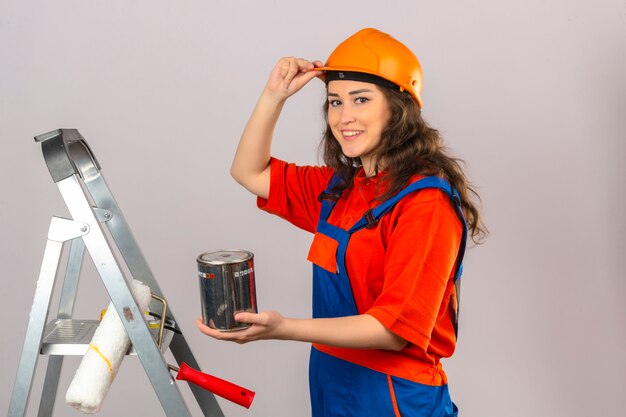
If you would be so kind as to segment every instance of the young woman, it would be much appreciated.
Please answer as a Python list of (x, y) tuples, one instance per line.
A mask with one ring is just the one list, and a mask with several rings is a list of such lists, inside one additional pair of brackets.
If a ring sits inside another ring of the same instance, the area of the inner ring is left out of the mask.
[[(236, 319), (253, 325), (238, 332), (221, 332), (197, 322), (200, 331), (214, 338), (242, 343), (264, 339), (275, 339), (311, 342), (310, 383), (312, 416), (457, 416), (457, 410), (450, 398), (440, 358), (451, 356), (455, 349), (458, 287), (463, 255), (468, 234), (477, 242), (485, 233), (473, 193), (457, 160), (446, 153), (438, 132), (427, 125), (421, 117), (422, 71), (418, 60), (407, 47), (390, 36), (375, 29), (363, 29), (340, 44), (325, 63), (290, 57), (279, 59), (241, 137), (231, 170), (232, 177), (258, 197), (257, 206), (315, 234), (308, 257), (313, 264), (313, 319), (290, 319), (273, 310), (255, 314), (238, 312)], [(272, 157), (270, 151), (274, 128), (286, 100), (315, 77), (324, 80), (328, 89), (325, 110), (327, 126), (323, 139), (325, 166), (295, 166)]]

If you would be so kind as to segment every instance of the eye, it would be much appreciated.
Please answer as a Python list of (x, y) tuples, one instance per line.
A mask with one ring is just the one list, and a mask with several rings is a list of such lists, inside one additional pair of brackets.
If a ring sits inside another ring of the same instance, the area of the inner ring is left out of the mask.
[(341, 105), (341, 101), (336, 99), (330, 99), (329, 101), (329, 105), (332, 107), (336, 107), (340, 105)]
[(365, 103), (369, 101), (369, 98), (365, 97), (358, 97), (355, 99), (355, 103), (360, 104), (361, 104)]

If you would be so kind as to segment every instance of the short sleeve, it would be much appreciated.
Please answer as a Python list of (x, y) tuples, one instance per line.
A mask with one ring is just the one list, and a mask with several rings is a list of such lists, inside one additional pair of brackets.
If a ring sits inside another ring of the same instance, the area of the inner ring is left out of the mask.
[(384, 281), (382, 291), (367, 313), (378, 319), (386, 328), (403, 338), (425, 349), (428, 345), (439, 314), (447, 310), (441, 307), (449, 301), (444, 298), (452, 282), (462, 234), (462, 226), (448, 196), (438, 190), (424, 190), (404, 199), (396, 208), (391, 215), (384, 266)]
[(325, 189), (333, 173), (332, 168), (316, 166), (298, 166), (272, 157), (270, 164), (270, 189), (268, 199), (257, 197), (257, 206), (262, 210), (280, 217), (302, 229), (313, 233), (316, 227), (321, 207), (318, 197)]

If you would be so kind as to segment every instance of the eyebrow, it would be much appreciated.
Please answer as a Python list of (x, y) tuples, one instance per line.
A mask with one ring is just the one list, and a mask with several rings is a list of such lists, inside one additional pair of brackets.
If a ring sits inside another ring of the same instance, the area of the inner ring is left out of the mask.
[[(360, 89), (358, 90), (351, 91), (347, 94), (351, 95), (355, 95), (363, 93), (373, 92), (373, 90), (367, 89)], [(328, 96), (338, 97), (339, 95), (340, 94), (329, 92), (328, 91)]]

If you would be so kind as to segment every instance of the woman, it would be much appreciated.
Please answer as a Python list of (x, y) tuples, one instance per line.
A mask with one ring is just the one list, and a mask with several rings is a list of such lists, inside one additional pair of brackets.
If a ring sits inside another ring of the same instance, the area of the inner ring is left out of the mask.
[[(457, 160), (446, 154), (437, 131), (428, 127), (421, 117), (421, 66), (412, 52), (397, 40), (375, 29), (363, 29), (340, 44), (325, 63), (290, 57), (279, 59), (241, 137), (231, 170), (232, 177), (258, 197), (257, 206), (315, 234), (308, 258), (314, 264), (313, 319), (289, 319), (272, 310), (257, 314), (237, 313), (236, 320), (253, 325), (239, 332), (220, 332), (196, 322), (202, 332), (217, 339), (242, 343), (264, 339), (294, 340), (313, 343), (310, 365), (312, 416), (456, 416), (456, 406), (451, 402), (440, 358), (452, 356), (456, 342), (457, 288), (468, 229), (473, 239), (478, 241), (485, 232), (470, 188)], [(327, 85), (326, 120), (323, 148), (326, 167), (295, 166), (271, 157), (270, 151), (273, 131), (286, 99), (318, 76)]]

